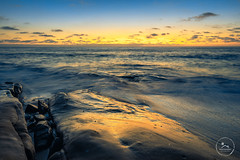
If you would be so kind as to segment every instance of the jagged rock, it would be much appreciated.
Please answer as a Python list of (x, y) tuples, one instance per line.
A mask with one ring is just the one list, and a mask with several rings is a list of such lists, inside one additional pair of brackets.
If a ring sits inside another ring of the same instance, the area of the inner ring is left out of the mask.
[(62, 151), (56, 152), (51, 156), (50, 157), (48, 160), (67, 160), (64, 150), (60, 150)]
[(35, 144), (36, 151), (37, 150), (41, 150), (46, 148), (49, 147), (52, 141), (52, 130), (50, 126), (48, 125), (47, 121), (39, 121), (36, 126), (34, 134)]
[(38, 103), (39, 113), (44, 114), (47, 112), (48, 112), (49, 109), (47, 104), (42, 100), (38, 100)]
[(25, 114), (25, 120), (30, 120), (32, 117), (33, 116), (29, 114)]
[(31, 113), (29, 114), (34, 113), (38, 112), (38, 107), (37, 106), (32, 104), (28, 104), (25, 110), (25, 113)]
[(13, 92), (12, 93), (14, 97), (19, 97), (19, 96), (22, 92), (22, 85), (19, 83), (15, 83), (13, 87)]
[(36, 125), (36, 121), (32, 121), (34, 122), (28, 122), (27, 128), (29, 132), (33, 130), (34, 130), (34, 129)]
[(63, 141), (62, 137), (56, 137), (51, 148), (50, 147), (49, 158), (51, 156), (56, 152), (60, 151), (63, 147)]
[(37, 122), (40, 121), (44, 121), (45, 120), (45, 116), (41, 114), (37, 114), (35, 115), (34, 116), (34, 117)]

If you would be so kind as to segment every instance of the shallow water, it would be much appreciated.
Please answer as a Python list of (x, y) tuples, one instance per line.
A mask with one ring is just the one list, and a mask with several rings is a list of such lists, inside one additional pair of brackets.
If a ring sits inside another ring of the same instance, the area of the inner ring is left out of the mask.
[(234, 140), (239, 152), (240, 136), (240, 120), (239, 116), (240, 110), (240, 47), (184, 47), (180, 48), (176, 47), (152, 48), (101, 47), (11, 47), (0, 47), (0, 82), (8, 81), (21, 82), (24, 86), (24, 93), (27, 98), (36, 97), (48, 97), (52, 94), (61, 91), (70, 91), (86, 89), (97, 92), (101, 95), (121, 101), (139, 105), (144, 105), (149, 106), (151, 111), (162, 114), (175, 120), (182, 124), (185, 128), (198, 135), (214, 147), (216, 141), (222, 137), (228, 137)]

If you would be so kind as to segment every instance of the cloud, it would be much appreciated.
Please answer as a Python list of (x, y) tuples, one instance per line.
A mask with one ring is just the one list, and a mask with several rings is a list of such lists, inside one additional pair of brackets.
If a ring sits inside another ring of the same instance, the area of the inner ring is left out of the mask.
[(150, 28), (153, 30), (160, 30), (160, 28)]
[(172, 28), (172, 26), (165, 26), (165, 28)]
[(40, 35), (45, 33), (43, 32), (32, 32), (32, 34), (37, 34)]
[(237, 28), (227, 29), (227, 30), (232, 32), (235, 33), (240, 33), (240, 27), (235, 27)]
[(134, 38), (138, 36), (140, 36), (140, 34), (133, 34), (128, 36), (130, 37), (128, 38)]
[(70, 38), (76, 36), (89, 36), (86, 34), (73, 34), (68, 36), (65, 38)]
[(212, 32), (205, 31), (205, 32), (202, 33), (208, 34)]
[(203, 13), (197, 16), (186, 18), (188, 19), (184, 19), (181, 21), (200, 21), (205, 19), (209, 17), (212, 17), (217, 16), (219, 15), (211, 12), (206, 12), (204, 13)]
[(9, 19), (2, 16), (0, 16), (0, 21), (8, 21)]
[(154, 33), (151, 34), (146, 36), (146, 38), (150, 39), (151, 38), (158, 36), (158, 34)]
[(188, 40), (194, 40), (200, 38), (198, 37), (202, 35), (200, 35), (194, 35)]
[[(217, 40), (218, 39), (224, 41), (225, 43), (236, 42), (240, 42), (240, 39), (229, 37), (225, 37), (215, 36), (211, 36), (212, 38), (210, 39), (214, 39)], [(230, 36), (231, 36), (231, 35), (230, 34)]]
[(222, 40), (226, 43), (235, 42), (240, 42), (240, 39), (236, 39), (231, 37), (217, 37), (217, 38)]
[(26, 43), (37, 42), (37, 40), (36, 39), (32, 40), (23, 40), (23, 41), (15, 39), (4, 39), (6, 40), (1, 40), (0, 43), (5, 43), (3, 42), (12, 43)]
[(50, 31), (55, 32), (63, 32), (63, 30), (61, 29), (53, 29)]
[(40, 42), (41, 43), (58, 43), (58, 41), (50, 40), (52, 39), (48, 39)]
[(152, 36), (158, 36), (158, 34), (154, 33), (152, 34), (150, 35)]
[(14, 27), (6, 26), (2, 26), (1, 29), (6, 30), (20, 30)]
[(46, 37), (54, 37), (56, 36), (45, 34), (39, 34), (39, 36)]
[(141, 31), (139, 31), (139, 33), (144, 33)]
[(27, 34), (29, 32), (18, 32), (15, 34)]
[(39, 41), (35, 39), (33, 40), (24, 40), (20, 42), (22, 43), (26, 43), (37, 42)]
[(169, 35), (169, 33), (162, 33), (161, 35), (165, 36), (163, 35)]

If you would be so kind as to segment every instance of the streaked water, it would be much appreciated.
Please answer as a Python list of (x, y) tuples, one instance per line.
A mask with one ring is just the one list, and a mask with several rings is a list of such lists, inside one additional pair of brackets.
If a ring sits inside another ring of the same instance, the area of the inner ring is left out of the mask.
[(92, 90), (106, 96), (131, 103), (148, 105), (153, 112), (157, 112), (176, 120), (188, 129), (203, 138), (207, 138), (208, 142), (213, 145), (215, 141), (222, 137), (227, 137), (232, 138), (239, 150), (240, 139), (239, 135), (240, 131), (240, 120), (239, 116), (240, 110), (240, 47), (184, 47), (144, 48), (104, 47), (106, 48), (92, 47), (0, 47), (0, 82), (8, 81), (21, 82), (24, 86), (24, 92), (26, 97), (45, 96), (61, 91), (70, 91), (82, 89), (87, 89)]

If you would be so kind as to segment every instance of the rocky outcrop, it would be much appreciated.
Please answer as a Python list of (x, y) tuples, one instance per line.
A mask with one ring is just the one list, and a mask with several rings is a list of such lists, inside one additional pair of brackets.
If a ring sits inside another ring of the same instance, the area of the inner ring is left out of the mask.
[(0, 149), (0, 159), (7, 160), (34, 160), (35, 152), (34, 146), (32, 142), (32, 140), (29, 134), (28, 135), (27, 125), (25, 119), (22, 105), (16, 97), (19, 97), (22, 91), (22, 88), (20, 84), (6, 83), (5, 85), (1, 85), (0, 89), (1, 87), (0, 93), (1, 91), (0, 100)]

